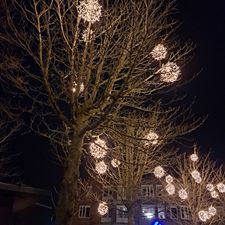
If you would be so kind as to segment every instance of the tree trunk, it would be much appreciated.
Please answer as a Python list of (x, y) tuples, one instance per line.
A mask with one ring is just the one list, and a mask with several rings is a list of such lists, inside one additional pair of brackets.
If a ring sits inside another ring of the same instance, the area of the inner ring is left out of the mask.
[(128, 210), (128, 225), (134, 225), (134, 220), (133, 207), (130, 207)]
[(77, 190), (79, 175), (80, 177), (79, 171), (80, 161), (82, 150), (84, 135), (74, 135), (72, 140), (70, 152), (69, 152), (65, 162), (64, 165), (64, 173), (62, 181), (59, 195), (58, 204), (56, 210), (56, 220), (55, 225), (71, 225), (73, 220), (75, 206), (77, 202)]

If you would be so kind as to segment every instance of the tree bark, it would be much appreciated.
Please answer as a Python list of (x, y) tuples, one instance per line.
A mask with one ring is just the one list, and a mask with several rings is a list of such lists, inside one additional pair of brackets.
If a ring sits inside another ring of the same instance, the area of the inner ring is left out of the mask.
[(74, 211), (77, 201), (78, 180), (80, 176), (79, 171), (80, 161), (82, 150), (84, 135), (74, 135), (72, 140), (70, 152), (69, 152), (65, 162), (64, 165), (64, 173), (62, 181), (59, 195), (58, 204), (56, 210), (56, 220), (55, 225), (71, 225), (73, 220), (74, 215)]
[(130, 207), (128, 210), (128, 225), (134, 225), (134, 216), (133, 207)]

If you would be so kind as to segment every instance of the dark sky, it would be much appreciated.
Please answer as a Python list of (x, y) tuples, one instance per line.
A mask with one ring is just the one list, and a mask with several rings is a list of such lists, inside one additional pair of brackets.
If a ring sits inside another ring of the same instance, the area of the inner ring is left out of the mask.
[[(205, 0), (177, 0), (178, 18), (182, 25), (176, 33), (183, 40), (193, 41), (197, 46), (193, 53), (193, 58), (190, 64), (185, 69), (185, 76), (192, 76), (196, 73), (201, 72), (190, 84), (185, 87), (185, 91), (191, 98), (196, 96), (196, 101), (192, 111), (201, 116), (208, 115), (208, 119), (203, 126), (194, 132), (191, 136), (201, 148), (203, 152), (212, 151), (215, 158), (225, 162), (225, 75), (224, 71), (225, 63), (225, 0), (217, 0), (213, 1)], [(48, 188), (53, 183), (59, 179), (58, 175), (59, 171), (55, 169), (55, 163), (49, 159), (49, 153), (46, 149), (46, 143), (41, 141), (35, 142), (40, 139), (33, 137), (22, 136), (20, 140), (14, 147), (23, 151), (19, 159), (21, 165), (21, 169), (24, 170), (25, 183), (31, 184), (37, 187), (41, 187)]]

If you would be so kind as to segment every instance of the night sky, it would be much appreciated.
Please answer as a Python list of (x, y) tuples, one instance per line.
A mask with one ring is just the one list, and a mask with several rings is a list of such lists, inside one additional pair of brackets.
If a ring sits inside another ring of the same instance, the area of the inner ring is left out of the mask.
[[(225, 162), (225, 75), (224, 71), (225, 63), (225, 0), (219, 0), (212, 1), (206, 0), (177, 0), (177, 7), (178, 11), (176, 16), (181, 23), (181, 27), (177, 31), (176, 35), (183, 41), (192, 41), (196, 46), (193, 55), (192, 61), (185, 68), (185, 76), (191, 77), (195, 74), (200, 73), (191, 83), (184, 87), (185, 91), (190, 98), (195, 98), (195, 104), (192, 111), (198, 116), (203, 116), (208, 115), (208, 119), (203, 126), (194, 132), (191, 136), (200, 147), (203, 152), (213, 151), (213, 157), (221, 162)], [(49, 157), (50, 153), (47, 150), (51, 148), (44, 142), (34, 136), (23, 135), (14, 142), (14, 148), (22, 152), (18, 159), (21, 168), (24, 172), (24, 182), (34, 186), (48, 188), (54, 183), (59, 182), (59, 170), (54, 161)]]

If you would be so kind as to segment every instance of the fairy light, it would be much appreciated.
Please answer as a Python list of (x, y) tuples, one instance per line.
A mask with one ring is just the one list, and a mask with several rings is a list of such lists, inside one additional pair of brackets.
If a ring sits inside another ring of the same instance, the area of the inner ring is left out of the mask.
[(214, 190), (214, 191), (209, 192), (211, 193), (211, 197), (214, 198), (218, 198), (219, 197), (218, 192)]
[(225, 191), (225, 184), (221, 182), (219, 183), (218, 183), (216, 187), (217, 187), (217, 188), (220, 193), (224, 193)]
[(82, 36), (82, 40), (85, 42), (90, 42), (93, 38), (93, 31), (91, 30), (90, 29), (88, 33), (88, 31), (86, 28), (83, 32)]
[(94, 158), (99, 159), (104, 158), (107, 153), (108, 146), (107, 148), (106, 143), (106, 142), (98, 137), (96, 141), (92, 143), (91, 142), (90, 149), (90, 153)]
[(198, 155), (194, 153), (190, 155), (190, 159), (194, 162), (198, 161)]
[(102, 7), (97, 0), (82, 0), (78, 6), (77, 8), (79, 16), (84, 20), (91, 23), (94, 23), (100, 20), (101, 14), (102, 14), (101, 9)]
[(210, 183), (206, 185), (206, 189), (211, 192), (215, 189), (214, 185)]
[(116, 168), (117, 167), (122, 163), (120, 161), (116, 159), (112, 159), (111, 161), (111, 165)]
[(210, 216), (215, 216), (217, 211), (215, 207), (211, 206), (208, 208), (208, 212)]
[(162, 66), (156, 73), (156, 74), (160, 74), (160, 79), (161, 81), (171, 83), (176, 81), (181, 73), (180, 67), (175, 63), (173, 62), (167, 62), (167, 63), (162, 65)]
[(153, 145), (156, 145), (158, 142), (158, 138), (159, 138), (158, 134), (153, 131), (151, 131), (146, 135), (145, 139), (149, 140), (144, 142), (145, 146), (148, 146), (149, 144), (149, 143)]
[(199, 171), (195, 170), (194, 169), (191, 173), (191, 176), (195, 179), (199, 178), (200, 176), (200, 175)]
[[(75, 93), (77, 88), (77, 83), (75, 82), (73, 82), (72, 92)], [(81, 83), (79, 89), (79, 93), (83, 92), (84, 90), (84, 85), (85, 84)]]
[(102, 174), (104, 174), (107, 170), (107, 166), (104, 161), (99, 161), (101, 162), (96, 163), (95, 168), (97, 172), (97, 173)]
[(154, 59), (159, 61), (160, 60), (164, 59), (166, 57), (167, 53), (167, 49), (164, 45), (160, 44), (159, 44), (155, 46), (151, 52), (151, 54)]
[(99, 214), (101, 215), (105, 215), (108, 211), (108, 207), (106, 202), (103, 202), (99, 203), (98, 209), (97, 209)]
[(179, 197), (184, 200), (188, 198), (188, 194), (186, 190), (184, 189), (180, 189), (178, 192)]
[(161, 178), (165, 175), (165, 171), (164, 170), (161, 166), (157, 166), (156, 168), (155, 166), (154, 172), (153, 172), (155, 176), (155, 177), (160, 178)]
[(195, 181), (196, 183), (200, 184), (202, 182), (202, 178), (200, 176), (196, 178)]
[(166, 182), (169, 184), (173, 182), (173, 177), (171, 175), (167, 175), (165, 178)]
[(204, 210), (202, 210), (198, 212), (199, 219), (204, 222), (206, 222), (210, 217), (208, 212)]
[(175, 186), (173, 184), (169, 183), (170, 184), (167, 184), (165, 188), (168, 194), (171, 195), (175, 194)]

